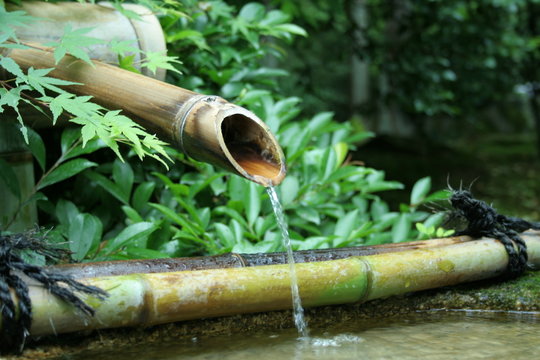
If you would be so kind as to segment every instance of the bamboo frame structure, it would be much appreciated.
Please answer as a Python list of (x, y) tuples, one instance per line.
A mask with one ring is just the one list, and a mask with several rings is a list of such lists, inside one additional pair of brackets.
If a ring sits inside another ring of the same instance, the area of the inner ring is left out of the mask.
[(54, 68), (48, 76), (79, 83), (63, 87), (74, 93), (93, 96), (95, 101), (110, 109), (121, 109), (146, 129), (179, 149), (190, 157), (216, 165), (265, 186), (277, 185), (284, 179), (286, 172), (285, 160), (282, 149), (266, 124), (250, 111), (228, 102), (220, 97), (203, 95), (163, 82), (94, 60), (92, 65), (67, 54), (57, 65), (51, 49), (32, 44), (30, 49), (3, 49), (4, 55), (12, 58), (22, 69), (35, 68)]
[[(146, 326), (184, 320), (291, 308), (289, 268), (286, 264), (134, 274), (81, 279), (86, 283), (98, 286), (109, 292), (110, 296), (104, 303), (90, 297), (85, 300), (96, 309), (96, 317), (85, 318), (73, 308), (55, 297), (38, 284), (29, 284), (33, 308), (33, 322), (30, 335), (55, 334), (83, 330), (132, 326)], [(439, 245), (427, 246), (397, 247), (398, 251), (326, 261), (300, 263), (296, 265), (300, 295), (305, 307), (360, 302), (410, 292), (484, 279), (501, 275), (505, 270), (508, 263), (508, 256), (502, 244), (498, 240), (485, 238), (469, 242), (462, 238), (457, 241), (440, 240)], [(527, 232), (522, 235), (527, 244), (530, 266), (540, 267), (540, 232)]]

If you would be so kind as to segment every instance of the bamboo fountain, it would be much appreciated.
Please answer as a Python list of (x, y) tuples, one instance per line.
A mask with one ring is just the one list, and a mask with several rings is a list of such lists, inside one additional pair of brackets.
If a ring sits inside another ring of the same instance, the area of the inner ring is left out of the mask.
[[(83, 282), (100, 287), (110, 293), (109, 298), (103, 302), (88, 297), (84, 300), (97, 310), (94, 318), (83, 317), (72, 307), (55, 298), (39, 284), (28, 281), (33, 310), (33, 321), (30, 333), (34, 336), (72, 332), (83, 330), (135, 326), (148, 326), (172, 322), (245, 313), (287, 309), (291, 307), (289, 270), (282, 254), (251, 255), (229, 254), (224, 256), (200, 259), (165, 259), (146, 261), (113, 262), (55, 267), (51, 270), (70, 274)], [(56, 64), (51, 50), (34, 44), (31, 49), (7, 49), (3, 51), (23, 68), (54, 68), (49, 76), (81, 84), (66, 86), (70, 92), (93, 96), (95, 101), (111, 109), (121, 109), (133, 119), (193, 158), (220, 166), (264, 186), (278, 185), (285, 177), (286, 167), (282, 150), (266, 125), (254, 114), (219, 97), (203, 95), (99, 62), (94, 62), (93, 66), (68, 55)], [(508, 254), (497, 239), (457, 237), (429, 241), (348, 249), (300, 252), (295, 255), (300, 293), (305, 306), (312, 307), (337, 304), (360, 303), (399, 294), (495, 277), (504, 273), (508, 263)], [(540, 267), (540, 236), (538, 232), (527, 232), (522, 235), (527, 243), (530, 266)]]

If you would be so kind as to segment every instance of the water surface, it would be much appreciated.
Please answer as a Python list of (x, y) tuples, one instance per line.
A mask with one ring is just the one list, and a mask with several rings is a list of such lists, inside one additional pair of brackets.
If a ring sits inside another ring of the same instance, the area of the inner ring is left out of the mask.
[(106, 359), (125, 360), (182, 360), (186, 359), (201, 360), (267, 360), (377, 359), (537, 359), (540, 353), (540, 313), (507, 313), (468, 311), (470, 312), (441, 312), (417, 313), (393, 319), (357, 320), (322, 329), (312, 328), (310, 340), (299, 340), (296, 329), (291, 329), (222, 336), (194, 338), (174, 343), (130, 346), (129, 349), (118, 349), (114, 351), (90, 351), (76, 355), (63, 357), (63, 359), (82, 360), (102, 360)]

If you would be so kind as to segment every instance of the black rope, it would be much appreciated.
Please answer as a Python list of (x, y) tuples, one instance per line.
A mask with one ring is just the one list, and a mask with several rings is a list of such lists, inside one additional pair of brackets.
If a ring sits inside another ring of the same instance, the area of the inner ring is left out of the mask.
[(0, 326), (0, 353), (11, 352), (21, 352), (23, 348), (32, 323), (32, 306), (27, 284), (20, 278), (21, 273), (39, 282), (54, 295), (71, 304), (85, 315), (93, 316), (95, 312), (93, 308), (82, 301), (75, 293), (79, 293), (91, 295), (101, 300), (106, 299), (107, 293), (99, 288), (82, 284), (74, 280), (71, 276), (58, 274), (45, 270), (41, 267), (25, 262), (21, 255), (21, 251), (28, 250), (56, 261), (70, 253), (65, 250), (46, 246), (43, 237), (37, 235), (37, 230), (21, 234), (0, 236), (0, 314), (2, 318)]
[(528, 257), (526, 244), (519, 234), (524, 231), (530, 229), (535, 229), (540, 230), (540, 223), (529, 222), (519, 218), (502, 215), (497, 213), (496, 210), (483, 201), (475, 199), (469, 191), (460, 190), (453, 192), (450, 200), (452, 205), (459, 215), (465, 219), (468, 225), (465, 230), (456, 233), (456, 235), (468, 235), (472, 237), (488, 237), (498, 239), (504, 246), (509, 257), (506, 275), (511, 278), (520, 275), (526, 269)]

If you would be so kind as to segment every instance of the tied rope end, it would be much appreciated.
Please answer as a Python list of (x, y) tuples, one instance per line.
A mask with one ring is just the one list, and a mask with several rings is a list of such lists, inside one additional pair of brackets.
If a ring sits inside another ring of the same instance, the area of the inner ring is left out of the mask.
[(451, 204), (458, 216), (464, 218), (467, 223), (466, 229), (455, 234), (458, 235), (467, 235), (473, 237), (488, 237), (498, 239), (504, 246), (509, 258), (506, 274), (510, 279), (518, 276), (524, 272), (527, 267), (528, 256), (526, 243), (519, 234), (524, 231), (530, 229), (540, 229), (540, 223), (534, 223), (518, 218), (498, 214), (496, 210), (485, 202), (474, 198), (469, 190), (455, 190), (450, 199)]
[(32, 322), (32, 306), (28, 286), (18, 273), (22, 273), (40, 283), (54, 295), (71, 304), (87, 316), (93, 316), (95, 312), (93, 308), (86, 304), (77, 294), (85, 294), (93, 296), (100, 300), (104, 300), (109, 294), (100, 288), (83, 284), (68, 276), (48, 271), (39, 266), (33, 265), (26, 262), (21, 255), (21, 251), (30, 250), (47, 258), (57, 260), (68, 253), (64, 250), (47, 246), (43, 238), (37, 235), (37, 229), (22, 234), (6, 235), (0, 235), (0, 353), (16, 352), (21, 353), (29, 333)]

